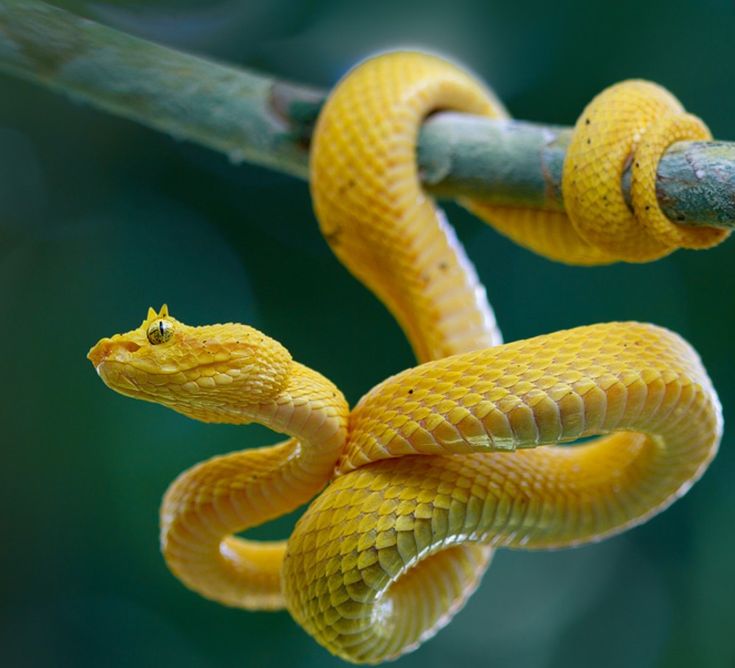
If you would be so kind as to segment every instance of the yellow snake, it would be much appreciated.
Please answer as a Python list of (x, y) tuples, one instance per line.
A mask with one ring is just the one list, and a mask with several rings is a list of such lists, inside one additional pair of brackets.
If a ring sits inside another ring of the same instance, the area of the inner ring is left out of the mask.
[[(190, 327), (152, 308), (139, 328), (100, 341), (88, 355), (106, 384), (122, 394), (163, 404), (199, 420), (235, 423), (259, 422), (292, 437), (282, 444), (213, 458), (180, 475), (167, 492), (161, 510), (162, 549), (170, 569), (189, 587), (221, 603), (254, 609), (287, 607), (295, 619), (326, 648), (349, 661), (377, 663), (411, 650), (448, 622), (478, 584), (496, 546), (535, 548), (562, 547), (600, 539), (643, 521), (685, 492), (715, 455), (723, 427), (718, 399), (695, 351), (677, 335), (652, 325), (625, 323), (593, 325), (503, 345), (482, 286), (441, 213), (421, 190), (415, 162), (415, 143), (421, 121), (434, 110), (449, 109), (498, 117), (506, 114), (489, 90), (453, 65), (422, 53), (393, 53), (373, 58), (352, 71), (333, 92), (318, 121), (312, 153), (312, 193), (323, 233), (338, 256), (391, 310), (410, 339), (421, 365), (390, 378), (367, 393), (351, 413), (341, 393), (329, 380), (292, 360), (285, 347), (249, 326), (232, 324)], [(563, 191), (569, 216), (464, 203), (514, 240), (553, 259), (578, 264), (652, 260), (680, 247), (708, 247), (725, 237), (720, 229), (674, 226), (659, 211), (655, 195), (655, 169), (660, 155), (673, 140), (707, 136), (702, 122), (684, 113), (675, 98), (652, 83), (634, 81), (613, 86), (593, 101), (579, 119), (565, 165)], [(287, 542), (255, 543), (232, 535), (294, 509), (333, 480), (307, 510)], [(632, 161), (633, 212), (626, 207), (619, 182), (628, 161)], [(575, 447), (546, 447), (595, 435), (604, 437)]]

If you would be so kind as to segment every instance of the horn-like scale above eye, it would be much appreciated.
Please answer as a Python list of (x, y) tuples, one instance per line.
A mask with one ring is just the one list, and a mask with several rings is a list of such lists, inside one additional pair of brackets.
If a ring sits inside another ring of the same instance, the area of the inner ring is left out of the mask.
[(164, 343), (170, 340), (173, 334), (173, 323), (166, 319), (161, 318), (152, 322), (149, 326), (146, 333), (148, 341), (153, 345)]

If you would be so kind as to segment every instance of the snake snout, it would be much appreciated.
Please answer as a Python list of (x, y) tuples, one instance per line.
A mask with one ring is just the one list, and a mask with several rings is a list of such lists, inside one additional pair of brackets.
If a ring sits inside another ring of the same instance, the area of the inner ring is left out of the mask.
[(91, 348), (87, 356), (96, 369), (105, 361), (117, 350), (124, 350), (131, 353), (140, 349), (139, 345), (131, 341), (115, 341), (109, 338), (104, 338)]

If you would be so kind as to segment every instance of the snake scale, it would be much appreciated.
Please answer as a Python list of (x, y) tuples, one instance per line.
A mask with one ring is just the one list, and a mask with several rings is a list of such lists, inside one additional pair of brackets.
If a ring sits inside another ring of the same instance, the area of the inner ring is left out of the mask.
[[(233, 323), (194, 328), (152, 308), (139, 328), (98, 341), (88, 355), (106, 385), (127, 396), (157, 402), (198, 420), (243, 424), (256, 421), (291, 437), (278, 445), (219, 456), (182, 473), (165, 494), (161, 511), (161, 546), (168, 566), (187, 586), (220, 603), (251, 609), (286, 609), (328, 651), (355, 663), (378, 663), (412, 650), (448, 622), (478, 585), (496, 547), (553, 548), (598, 540), (644, 521), (677, 499), (701, 476), (717, 450), (723, 428), (718, 398), (695, 351), (676, 334), (652, 325), (631, 322), (591, 325), (503, 345), (485, 290), (442, 213), (421, 189), (415, 158), (417, 131), (428, 114), (445, 109), (502, 118), (506, 110), (485, 86), (450, 62), (418, 52), (382, 54), (356, 67), (336, 86), (319, 117), (311, 151), (312, 196), (323, 234), (338, 257), (393, 312), (421, 363), (373, 387), (351, 411), (340, 391), (327, 378), (293, 360), (285, 347), (252, 327)], [(590, 103), (578, 120), (564, 167), (563, 190), (566, 214), (504, 208), (471, 201), (461, 203), (521, 245), (554, 260), (581, 265), (650, 261), (680, 248), (707, 248), (727, 236), (721, 229), (673, 225), (658, 209), (655, 190), (656, 165), (665, 148), (676, 140), (709, 138), (708, 129), (663, 88), (645, 81), (627, 81), (607, 89)], [(288, 541), (256, 542), (233, 536), (312, 500)], [(621, 174), (632, 162), (632, 209), (622, 197)], [(592, 436), (602, 437), (571, 447), (549, 447)]]

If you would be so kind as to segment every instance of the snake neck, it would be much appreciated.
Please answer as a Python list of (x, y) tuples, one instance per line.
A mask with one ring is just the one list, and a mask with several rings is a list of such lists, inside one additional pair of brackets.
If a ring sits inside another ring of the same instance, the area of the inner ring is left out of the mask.
[(216, 403), (209, 402), (205, 405), (178, 403), (169, 405), (172, 409), (198, 420), (210, 423), (241, 424), (257, 423), (274, 431), (292, 436), (304, 447), (310, 444), (318, 444), (320, 450), (324, 448), (324, 441), (344, 432), (349, 408), (343, 395), (333, 383), (317, 372), (297, 362), (292, 362), (281, 387), (273, 396), (253, 402), (249, 393), (234, 388), (230, 391), (218, 391)]
[(273, 398), (255, 403), (226, 403), (219, 415), (209, 414), (204, 419), (235, 423), (255, 422), (292, 437), (281, 444), (215, 457), (184, 472), (167, 490), (161, 509), (161, 547), (169, 567), (185, 584), (206, 597), (234, 606), (255, 609), (275, 609), (283, 607), (280, 573), (285, 547), (284, 541), (262, 543), (240, 538), (234, 535), (292, 511), (312, 498), (329, 480), (346, 440), (348, 407), (343, 395), (330, 381), (307, 367), (293, 362), (282, 389)]
[(331, 461), (332, 467), (336, 458), (342, 450), (346, 441), (349, 407), (342, 393), (333, 383), (320, 374), (294, 361), (284, 387), (276, 397), (266, 402), (243, 405), (241, 414), (246, 422), (256, 422), (277, 432), (287, 434), (295, 438), (297, 443), (294, 447), (296, 454), (301, 454), (302, 463), (317, 463), (320, 470)]
[[(236, 424), (256, 423), (292, 438), (279, 445), (249, 450), (243, 453), (251, 464), (253, 480), (272, 480), (289, 478), (297, 472), (305, 487), (303, 493), (292, 496), (278, 510), (256, 519), (238, 524), (252, 525), (289, 511), (307, 500), (326, 483), (331, 476), (337, 459), (344, 449), (346, 441), (349, 407), (343, 395), (333, 383), (315, 371), (294, 361), (282, 388), (274, 397), (259, 402), (239, 401), (225, 397), (216, 410), (207, 409), (200, 412), (195, 409), (186, 408), (186, 415), (203, 421)], [(264, 455), (265, 468), (255, 462)], [(234, 531), (243, 531), (247, 526), (241, 526)]]

